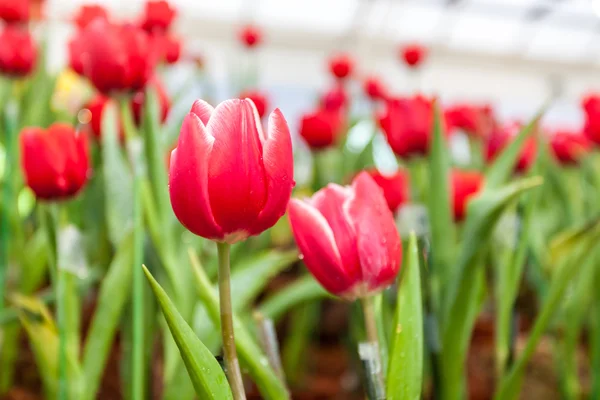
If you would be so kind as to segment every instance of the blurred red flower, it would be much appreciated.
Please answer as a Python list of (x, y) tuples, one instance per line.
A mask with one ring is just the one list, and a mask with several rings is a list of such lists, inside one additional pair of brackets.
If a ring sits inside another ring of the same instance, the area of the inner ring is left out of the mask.
[(245, 47), (250, 49), (258, 46), (262, 41), (262, 33), (258, 27), (251, 25), (246, 25), (240, 30), (239, 34), (239, 38), (241, 42)]
[(420, 45), (416, 44), (410, 44), (412, 45), (407, 45), (401, 48), (401, 55), (403, 60), (409, 68), (416, 68), (420, 66), (424, 61), (427, 55), (427, 50)]
[(354, 62), (350, 55), (343, 53), (332, 56), (329, 61), (329, 69), (332, 75), (338, 79), (343, 80), (347, 78), (352, 74), (354, 66)]
[(182, 224), (194, 234), (221, 242), (233, 243), (261, 233), (275, 224), (285, 212), (294, 185), (291, 137), (286, 121), (279, 109), (275, 109), (270, 115), (267, 130), (263, 131), (262, 124), (257, 117), (251, 102), (247, 100), (233, 99), (221, 103), (215, 108), (200, 100), (195, 102), (183, 122), (177, 147), (172, 153), (170, 162), (169, 181), (170, 198), (174, 213)]
[[(522, 127), (522, 125), (518, 123), (512, 123), (501, 127), (494, 129), (487, 141), (485, 149), (485, 155), (486, 161), (491, 162), (495, 159), (514, 138), (518, 134)], [(531, 166), (535, 160), (537, 153), (537, 144), (534, 137), (529, 137), (525, 142), (521, 150), (519, 157), (515, 166), (515, 171), (521, 173), (527, 171)]]
[(474, 171), (469, 171), (453, 170), (451, 174), (451, 182), (453, 205), (454, 221), (461, 221), (465, 218), (468, 202), (480, 191), (483, 186), (484, 181), (484, 177), (480, 172)]
[(154, 1), (147, 1), (145, 7), (145, 11), (141, 25), (142, 29), (150, 33), (161, 33), (163, 34), (168, 31), (176, 15), (176, 10), (170, 5), (168, 1), (162, 0), (156, 0)]
[(302, 118), (300, 128), (300, 134), (310, 148), (314, 150), (319, 150), (334, 145), (342, 132), (344, 122), (343, 113), (338, 110), (328, 110), (321, 107), (316, 110), (306, 114)]
[(0, 19), (6, 22), (7, 24), (24, 23), (28, 21), (30, 17), (30, 0), (0, 0)]
[(380, 124), (393, 151), (400, 157), (422, 156), (428, 154), (433, 121), (433, 111), (432, 100), (419, 95), (408, 98), (390, 98), (385, 101), (385, 107), (382, 113), (379, 117)]
[(21, 26), (6, 25), (0, 34), (0, 73), (7, 75), (18, 77), (26, 76), (32, 72), (35, 66), (37, 58), (37, 50), (36, 45), (30, 33), (26, 28)]
[[(78, 50), (85, 49), (85, 53), (79, 56), (82, 61), (83, 72), (100, 92), (107, 94), (112, 92), (125, 91), (133, 92), (143, 89), (152, 75), (160, 54), (152, 44), (150, 39), (146, 32), (132, 25), (125, 25), (121, 26), (95, 21), (84, 29), (76, 42), (82, 41), (74, 48)], [(85, 46), (80, 44), (85, 42)]]
[(36, 127), (25, 128), (20, 134), (20, 142), (22, 158), (22, 169), (27, 184), (39, 199), (48, 200), (58, 200), (71, 197), (81, 190), (88, 178), (90, 172), (88, 139), (86, 135), (76, 131), (72, 126), (62, 123), (55, 123), (46, 130)]
[(348, 97), (345, 88), (341, 85), (337, 85), (325, 92), (321, 98), (321, 105), (324, 109), (328, 110), (335, 111), (341, 110), (346, 108), (348, 104)]
[(402, 249), (400, 237), (391, 212), (388, 208), (382, 191), (367, 172), (361, 172), (353, 181), (351, 186), (347, 187), (331, 184), (315, 193), (312, 198), (304, 200), (292, 199), (289, 204), (288, 213), (294, 238), (303, 257), (304, 264), (319, 283), (332, 294), (351, 300), (371, 295), (384, 289), (393, 283), (400, 269), (402, 258)]
[(596, 144), (600, 144), (600, 95), (590, 94), (583, 99), (582, 104), (585, 115), (585, 121), (584, 132), (587, 137)]
[(267, 97), (264, 93), (257, 89), (247, 90), (242, 92), (239, 96), (240, 100), (241, 99), (249, 98), (255, 105), (260, 118), (262, 119), (266, 113), (268, 106), (268, 101)]
[(407, 203), (410, 198), (410, 183), (409, 176), (404, 170), (400, 170), (390, 175), (383, 174), (375, 169), (367, 171), (382, 190), (389, 208), (394, 213), (400, 206)]
[(582, 157), (589, 153), (592, 148), (592, 143), (589, 139), (579, 132), (561, 130), (553, 133), (550, 139), (550, 145), (554, 156), (561, 164), (568, 165), (572, 165), (577, 164)]
[(459, 104), (446, 108), (445, 113), (445, 118), (447, 125), (447, 130), (452, 131), (458, 129), (462, 130), (470, 136), (478, 138), (487, 138), (495, 126), (495, 119), (491, 107), (487, 106), (479, 106), (464, 104)]
[(75, 24), (77, 25), (79, 29), (83, 29), (96, 20), (100, 20), (108, 23), (109, 17), (107, 10), (103, 7), (97, 4), (85, 4), (80, 7), (78, 12), (74, 19)]
[(373, 76), (366, 78), (363, 84), (363, 90), (367, 97), (374, 101), (377, 100), (385, 100), (388, 96), (386, 87), (382, 83), (377, 77)]

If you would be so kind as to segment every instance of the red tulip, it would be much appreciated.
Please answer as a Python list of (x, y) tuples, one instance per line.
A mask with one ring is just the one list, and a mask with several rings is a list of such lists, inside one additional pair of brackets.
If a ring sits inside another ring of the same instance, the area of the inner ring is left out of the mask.
[(269, 115), (268, 130), (264, 132), (255, 107), (251, 100), (234, 99), (225, 101), (214, 108), (205, 102), (197, 99), (183, 123), (177, 147), (171, 154), (169, 185), (171, 203), (176, 216), (185, 227), (195, 234), (213, 240), (233, 243), (258, 234), (274, 225), (285, 212), (294, 185), (293, 176), (293, 159), (290, 133), (286, 121), (278, 108)]
[(147, 1), (145, 8), (145, 12), (141, 27), (148, 32), (157, 32), (164, 33), (169, 29), (176, 15), (176, 10), (172, 8), (168, 1), (160, 0), (154, 1)]
[(489, 106), (482, 107), (463, 104), (449, 107), (445, 110), (445, 119), (447, 123), (447, 128), (450, 132), (457, 128), (464, 131), (470, 136), (478, 138), (484, 138), (488, 136), (493, 129), (495, 122), (492, 110)]
[(385, 175), (374, 169), (367, 171), (383, 192), (384, 196), (391, 211), (394, 212), (402, 205), (408, 202), (410, 197), (410, 190), (409, 175), (404, 171), (400, 170), (391, 175)]
[(0, 19), (9, 24), (20, 23), (24, 23), (28, 21), (30, 17), (30, 4), (29, 0), (0, 0)]
[(34, 69), (37, 57), (37, 51), (36, 46), (32, 37), (28, 31), (22, 27), (10, 25), (6, 25), (0, 36), (0, 73), (13, 76), (20, 77), (30, 74)]
[(347, 54), (339, 54), (332, 57), (329, 61), (329, 68), (332, 75), (338, 79), (343, 80), (347, 78), (353, 73), (354, 63), (351, 57)]
[(348, 97), (346, 91), (342, 85), (336, 85), (335, 87), (327, 91), (321, 98), (321, 104), (322, 108), (332, 111), (341, 111), (348, 106)]
[[(106, 105), (109, 100), (107, 96), (101, 94), (97, 94), (83, 107), (90, 111), (91, 118), (90, 119), (89, 125), (94, 136), (99, 140), (101, 136), (102, 129), (101, 128), (101, 124), (103, 112)], [(123, 131), (121, 127), (120, 132), (121, 140), (124, 136)]]
[(69, 65), (71, 69), (79, 75), (84, 76), (84, 61), (86, 49), (86, 44), (78, 34), (69, 40), (68, 47), (68, 53)]
[(568, 165), (578, 164), (579, 160), (591, 150), (592, 146), (592, 142), (579, 132), (565, 131), (557, 131), (550, 137), (550, 146), (555, 157), (561, 164)]
[(387, 97), (387, 91), (385, 87), (377, 77), (369, 77), (364, 81), (363, 85), (363, 89), (367, 97), (374, 101), (379, 100), (385, 100)]
[(333, 294), (351, 300), (370, 295), (383, 289), (393, 283), (400, 269), (402, 254), (400, 237), (396, 228), (393, 216), (387, 205), (382, 191), (366, 172), (362, 172), (354, 180), (351, 187), (342, 187), (335, 184), (330, 184), (316, 193), (311, 199), (303, 200), (291, 199), (289, 207), (289, 216), (293, 234), (306, 266), (323, 287)]
[(255, 90), (247, 90), (242, 92), (239, 96), (240, 99), (244, 99), (248, 98), (253, 102), (256, 107), (259, 117), (262, 119), (266, 113), (268, 106), (268, 100), (265, 94), (258, 90), (254, 89)]
[(99, 20), (104, 22), (108, 22), (109, 16), (107, 10), (103, 7), (99, 5), (95, 4), (88, 4), (86, 5), (82, 5), (79, 10), (77, 15), (75, 16), (74, 21), (79, 29), (84, 29), (94, 21)]
[(320, 108), (313, 112), (305, 114), (301, 119), (300, 134), (312, 150), (319, 150), (334, 145), (341, 134), (344, 123), (343, 118), (343, 114), (339, 111), (334, 111)]
[(259, 28), (251, 25), (247, 25), (242, 28), (239, 33), (239, 38), (242, 44), (247, 48), (251, 49), (257, 47), (262, 41), (262, 34)]
[[(514, 138), (517, 135), (521, 128), (521, 124), (513, 123), (494, 130), (487, 141), (485, 152), (486, 161), (490, 162), (494, 160)], [(537, 152), (537, 145), (534, 137), (530, 137), (525, 142), (522, 149), (515, 167), (515, 171), (523, 173), (528, 170), (535, 160)]]
[(583, 99), (582, 105), (585, 113), (585, 123), (584, 132), (587, 137), (596, 144), (600, 144), (600, 96), (592, 94)]
[(179, 61), (181, 54), (181, 41), (176, 38), (168, 35), (165, 39), (165, 49), (164, 58), (167, 64), (174, 64)]
[(393, 98), (386, 100), (386, 106), (382, 114), (379, 118), (380, 124), (393, 151), (400, 157), (410, 157), (414, 155), (425, 155), (428, 153), (433, 122), (433, 112), (432, 101), (422, 96), (416, 96), (411, 98)]
[(81, 42), (85, 44), (86, 51), (83, 55), (83, 70), (85, 74), (99, 91), (106, 94), (116, 91), (135, 91), (143, 89), (153, 73), (159, 54), (153, 47), (149, 36), (142, 30), (131, 25), (117, 26), (96, 21), (81, 32)]
[(87, 136), (76, 131), (72, 126), (62, 123), (55, 123), (46, 130), (36, 127), (24, 128), (20, 135), (20, 140), (22, 156), (22, 167), (26, 182), (39, 199), (48, 200), (57, 200), (72, 197), (82, 188), (88, 179), (89, 171), (89, 153)]
[(468, 203), (480, 190), (483, 186), (484, 178), (482, 174), (476, 171), (469, 171), (453, 170), (451, 174), (451, 182), (453, 201), (453, 209), (455, 221), (462, 221), (466, 214)]
[(401, 51), (402, 58), (408, 67), (412, 68), (416, 68), (420, 66), (425, 59), (427, 52), (425, 48), (416, 44), (408, 45), (402, 48)]

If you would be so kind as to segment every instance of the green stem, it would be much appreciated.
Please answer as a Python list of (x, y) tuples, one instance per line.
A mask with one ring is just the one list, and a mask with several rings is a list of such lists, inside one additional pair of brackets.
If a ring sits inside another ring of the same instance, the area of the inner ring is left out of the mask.
[(230, 274), (230, 245), (226, 243), (217, 243), (219, 262), (219, 267), (218, 282), (219, 290), (221, 329), (223, 345), (223, 349), (227, 372), (233, 395), (235, 400), (246, 400), (243, 384), (242, 377), (237, 356), (234, 334), (233, 317), (231, 299)]
[(379, 350), (379, 339), (377, 329), (377, 323), (375, 315), (375, 305), (373, 296), (369, 296), (361, 299), (361, 305), (362, 305), (365, 322), (366, 337), (368, 342), (374, 345), (376, 349), (376, 357), (379, 358), (374, 361), (378, 364), (378, 368), (374, 371), (374, 376), (370, 377), (374, 380), (374, 386), (383, 389), (385, 387), (384, 382), (382, 365), (381, 354)]

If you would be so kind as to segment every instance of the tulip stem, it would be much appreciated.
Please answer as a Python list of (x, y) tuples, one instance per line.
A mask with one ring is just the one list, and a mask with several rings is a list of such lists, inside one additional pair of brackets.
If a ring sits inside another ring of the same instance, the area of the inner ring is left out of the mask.
[(375, 360), (377, 367), (373, 372), (374, 378), (378, 381), (374, 384), (382, 390), (385, 388), (383, 375), (381, 354), (379, 348), (379, 344), (377, 328), (377, 324), (375, 316), (374, 296), (368, 296), (361, 299), (361, 304), (362, 304), (365, 323), (366, 335), (368, 343), (372, 344), (376, 350), (376, 356)]
[(221, 328), (223, 346), (223, 350), (226, 367), (226, 371), (233, 394), (234, 400), (246, 400), (243, 384), (242, 377), (237, 356), (234, 334), (234, 330), (232, 312), (230, 278), (230, 245), (226, 243), (217, 243), (219, 263), (218, 279)]

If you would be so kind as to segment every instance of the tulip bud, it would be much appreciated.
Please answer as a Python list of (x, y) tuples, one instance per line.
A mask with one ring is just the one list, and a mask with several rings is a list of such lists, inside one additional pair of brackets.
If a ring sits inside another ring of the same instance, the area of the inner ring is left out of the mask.
[(344, 124), (343, 115), (340, 111), (335, 111), (320, 108), (313, 112), (305, 114), (302, 118), (300, 126), (300, 134), (310, 148), (314, 150), (320, 150), (326, 148), (335, 144), (342, 133), (342, 129)]
[[(487, 162), (492, 162), (514, 138), (517, 135), (521, 128), (521, 124), (513, 123), (494, 130), (491, 134), (486, 144), (485, 157)], [(535, 160), (537, 152), (537, 145), (534, 137), (529, 137), (525, 142), (521, 150), (519, 157), (515, 166), (515, 171), (521, 173), (526, 172), (531, 166)]]
[(338, 79), (343, 80), (347, 78), (353, 73), (354, 63), (351, 57), (347, 54), (342, 53), (334, 56), (330, 59), (329, 64), (329, 68), (332, 75)]
[(89, 174), (89, 152), (87, 136), (76, 131), (72, 126), (62, 123), (55, 123), (46, 130), (36, 127), (24, 128), (20, 135), (20, 141), (22, 156), (22, 167), (26, 182), (39, 199), (48, 200), (57, 200), (69, 198), (77, 194), (87, 181)]
[(369, 174), (382, 190), (388, 206), (393, 213), (402, 205), (407, 203), (410, 198), (410, 189), (409, 176), (404, 170), (399, 170), (393, 174), (389, 175), (385, 175), (374, 169), (367, 171)]
[(225, 101), (214, 108), (202, 100), (197, 100), (184, 120), (176, 149), (172, 152), (170, 164), (169, 183), (171, 203), (175, 214), (181, 223), (194, 234), (217, 241), (234, 243), (260, 233), (274, 225), (285, 212), (294, 185), (293, 176), (293, 159), (290, 132), (282, 114), (277, 108), (270, 114), (266, 134), (263, 129), (255, 107), (251, 100), (234, 99)]
[(81, 6), (77, 14), (74, 18), (74, 22), (80, 30), (84, 29), (94, 21), (99, 20), (103, 22), (108, 22), (109, 16), (107, 10), (103, 7), (99, 5), (95, 4), (87, 4)]
[(584, 133), (586, 137), (595, 143), (600, 145), (600, 96), (592, 94), (584, 98), (582, 102), (582, 106), (585, 114), (585, 122)]
[(260, 118), (262, 119), (267, 111), (268, 105), (268, 100), (264, 93), (258, 90), (254, 89), (255, 90), (247, 90), (242, 92), (239, 97), (241, 99), (249, 98), (255, 105), (258, 112)]
[(400, 157), (422, 156), (428, 154), (433, 123), (433, 109), (431, 100), (425, 98), (421, 96), (416, 96), (411, 98), (391, 98), (386, 100), (383, 112), (379, 118), (380, 124), (393, 151)]
[(176, 15), (176, 10), (172, 8), (168, 1), (160, 0), (155, 1), (147, 1), (145, 7), (145, 13), (141, 25), (142, 29), (150, 33), (155, 32), (164, 33), (169, 29)]
[(348, 97), (346, 91), (342, 85), (336, 85), (335, 87), (327, 91), (321, 98), (321, 107), (327, 110), (336, 111), (343, 111), (348, 105)]
[(581, 158), (591, 151), (592, 143), (584, 136), (580, 133), (567, 131), (557, 131), (550, 137), (550, 146), (554, 156), (562, 165), (574, 165), (578, 164)]
[(292, 231), (306, 266), (323, 287), (333, 294), (349, 300), (368, 296), (385, 288), (394, 282), (400, 268), (402, 253), (400, 237), (395, 225), (393, 216), (387, 205), (382, 191), (366, 172), (362, 172), (354, 180), (350, 187), (342, 187), (333, 183), (316, 193), (311, 199), (303, 200), (291, 199), (289, 207), (289, 215)]
[(415, 44), (406, 46), (401, 49), (401, 54), (402, 58), (406, 64), (410, 68), (416, 68), (420, 66), (425, 59), (427, 52), (425, 48), (417, 44)]
[(2, 20), (8, 24), (25, 23), (29, 20), (30, 16), (30, 0), (0, 0), (0, 20)]
[(36, 46), (29, 32), (24, 27), (8, 25), (4, 29), (0, 35), (0, 73), (16, 77), (22, 77), (31, 73), (34, 69), (37, 58), (37, 51)]
[(120, 26), (104, 23), (97, 20), (81, 32), (80, 39), (80, 49), (85, 49), (83, 60), (83, 72), (100, 92), (107, 94), (116, 91), (135, 91), (143, 89), (153, 73), (158, 58), (161, 54), (154, 47), (147, 33), (139, 28), (129, 25)]
[(377, 77), (370, 77), (364, 80), (363, 86), (363, 90), (365, 94), (369, 98), (374, 101), (379, 100), (383, 100), (387, 98), (387, 92), (385, 87)]
[(248, 49), (252, 49), (258, 46), (262, 41), (262, 34), (259, 28), (251, 25), (247, 25), (242, 28), (239, 33), (239, 38), (242, 44)]
[(484, 179), (483, 175), (476, 171), (469, 171), (453, 170), (451, 174), (451, 182), (453, 205), (454, 221), (461, 221), (465, 218), (468, 202), (482, 189)]

